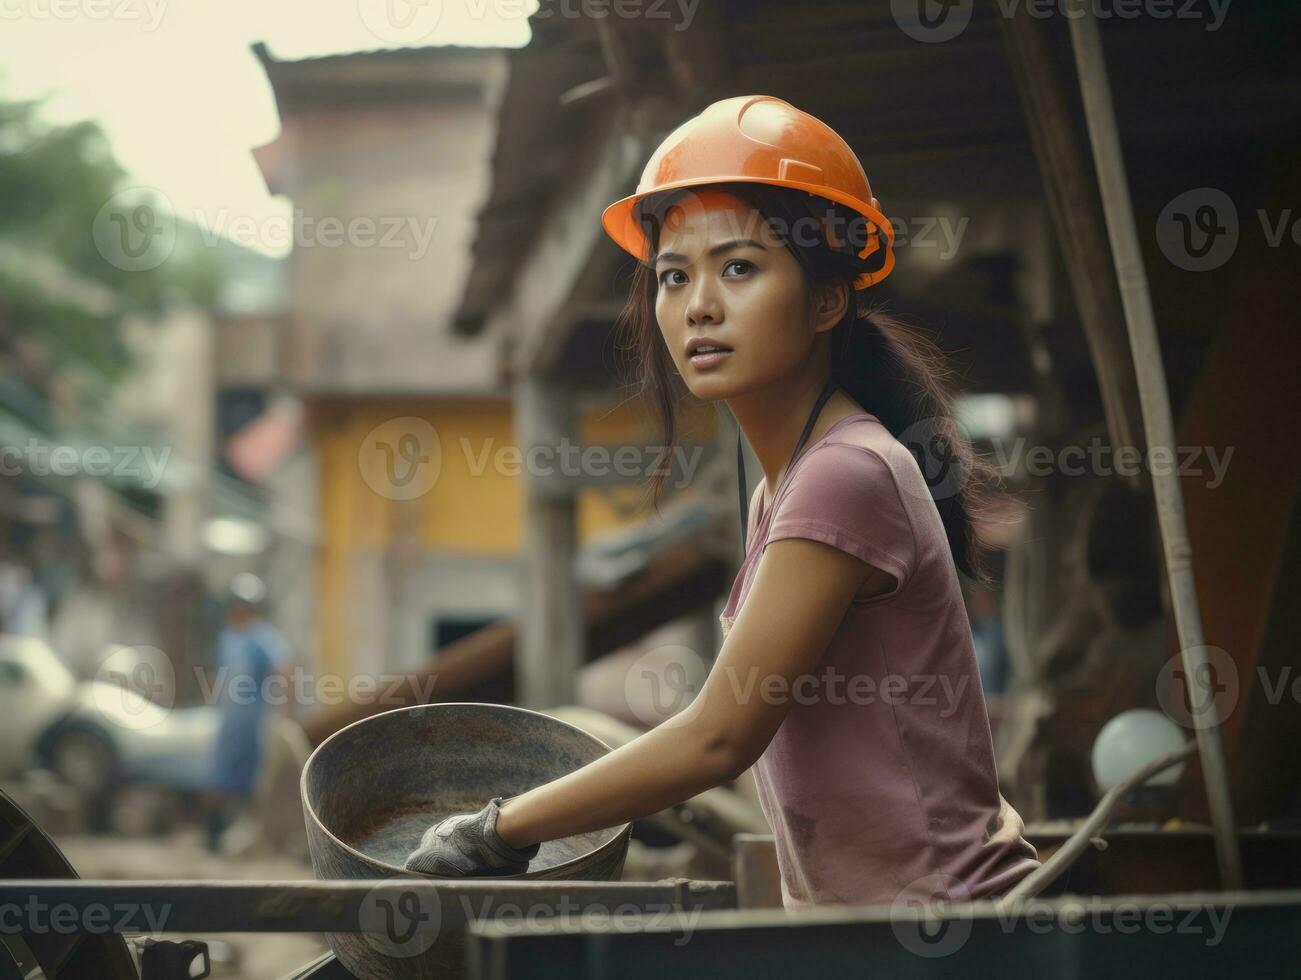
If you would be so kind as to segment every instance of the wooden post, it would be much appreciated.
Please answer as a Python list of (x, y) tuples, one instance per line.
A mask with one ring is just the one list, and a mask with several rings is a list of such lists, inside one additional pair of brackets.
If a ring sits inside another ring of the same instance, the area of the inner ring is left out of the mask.
[[(533, 376), (523, 375), (515, 393), (517, 443), (524, 454), (526, 498), (522, 547), (521, 632), (516, 654), (517, 704), (537, 710), (575, 702), (577, 672), (585, 661), (583, 625), (578, 584), (574, 572), (577, 542), (575, 482), (563, 478), (559, 471), (559, 449), (563, 440), (577, 441), (577, 404), (570, 394)], [(529, 463), (536, 456), (543, 466), (556, 470), (553, 477)], [(541, 454), (530, 450), (553, 448), (557, 452)]]
[[(1101, 220), (1101, 210), (1087, 162), (1087, 149), (1076, 129), (1065, 96), (1065, 85), (1052, 60), (1043, 23), (1024, 5), (1011, 16), (997, 15), (1026, 116), (1028, 129), (1042, 178), (1048, 206), (1096, 373), (1112, 447), (1133, 446), (1144, 452), (1137, 388), (1123, 333), (1123, 315)], [(1133, 490), (1144, 487), (1144, 470), (1121, 476)]]

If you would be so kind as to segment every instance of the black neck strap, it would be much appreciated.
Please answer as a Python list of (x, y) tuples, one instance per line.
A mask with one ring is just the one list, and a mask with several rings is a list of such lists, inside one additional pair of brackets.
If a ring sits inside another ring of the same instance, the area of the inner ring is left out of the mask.
[[(807, 440), (823, 407), (837, 388), (836, 382), (829, 378), (812, 408), (796, 446), (787, 465), (787, 473)], [(740, 428), (738, 423), (737, 444), (737, 460), (742, 542), (743, 555), (747, 546), (748, 522), (748, 496)]]

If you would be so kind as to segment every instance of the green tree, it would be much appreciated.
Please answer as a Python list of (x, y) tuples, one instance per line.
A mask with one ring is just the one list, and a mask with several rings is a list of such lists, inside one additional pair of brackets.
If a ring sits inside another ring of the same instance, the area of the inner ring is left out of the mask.
[[(103, 130), (92, 121), (54, 127), (41, 122), (39, 101), (0, 102), (0, 244), (9, 260), (0, 264), (0, 350), (11, 353), (17, 344), (34, 344), (47, 350), (52, 361), (74, 360), (111, 380), (120, 376), (128, 362), (121, 336), (122, 319), (133, 313), (159, 315), (174, 303), (213, 308), (224, 273), (220, 254), (201, 244), (196, 228), (160, 213), (157, 217), (175, 231), (163, 262), (135, 269), (104, 247), (104, 231), (139, 220), (139, 199), (120, 200), (118, 194), (132, 182), (115, 159)], [(86, 287), (78, 290), (51, 284), (51, 269), (57, 281)], [(100, 302), (86, 302), (87, 293), (100, 297)]]

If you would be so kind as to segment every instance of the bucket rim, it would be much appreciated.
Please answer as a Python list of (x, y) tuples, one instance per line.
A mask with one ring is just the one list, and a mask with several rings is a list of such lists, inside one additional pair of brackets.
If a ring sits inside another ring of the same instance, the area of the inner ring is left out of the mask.
[[(312, 751), (303, 766), (299, 781), (300, 798), (305, 814), (317, 830), (328, 838), (340, 850), (364, 863), (400, 876), (431, 880), (464, 880), (415, 872), (379, 859), (358, 850), (339, 838), (322, 821), (308, 797), (306, 782), (313, 763), (319, 754), (335, 739), (356, 727), (397, 712), (414, 712), (446, 707), (480, 707), (518, 712), (537, 716), (569, 729), (593, 741), (609, 753), (614, 749), (598, 737), (571, 723), (534, 709), (492, 702), (455, 701), (401, 706), (359, 719), (339, 729), (321, 741)], [(630, 837), (633, 822), (627, 821), (620, 825), (609, 841), (577, 857), (545, 869), (549, 873), (581, 861), (592, 859), (620, 845), (621, 838)], [(526, 872), (513, 875), (493, 875), (490, 880), (527, 880), (534, 873)]]

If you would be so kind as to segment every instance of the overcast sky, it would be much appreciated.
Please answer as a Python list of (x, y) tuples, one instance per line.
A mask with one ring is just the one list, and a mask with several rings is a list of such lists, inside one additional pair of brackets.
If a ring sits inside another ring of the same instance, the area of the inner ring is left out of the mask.
[[(405, 0), (23, 0), (0, 0), (0, 99), (52, 96), (45, 117), (57, 123), (92, 118), (105, 129), (118, 160), (137, 183), (160, 190), (179, 216), (249, 215), (256, 221), (287, 221), (291, 206), (285, 199), (269, 197), (249, 149), (275, 139), (279, 126), (270, 88), (250, 46), (263, 40), (276, 58), (291, 59), (358, 50), (439, 44), (521, 47), (530, 39), (527, 18), (537, 7), (531, 0), (422, 0), (414, 7)], [(261, 249), (280, 256), (289, 249), (269, 242)]]

